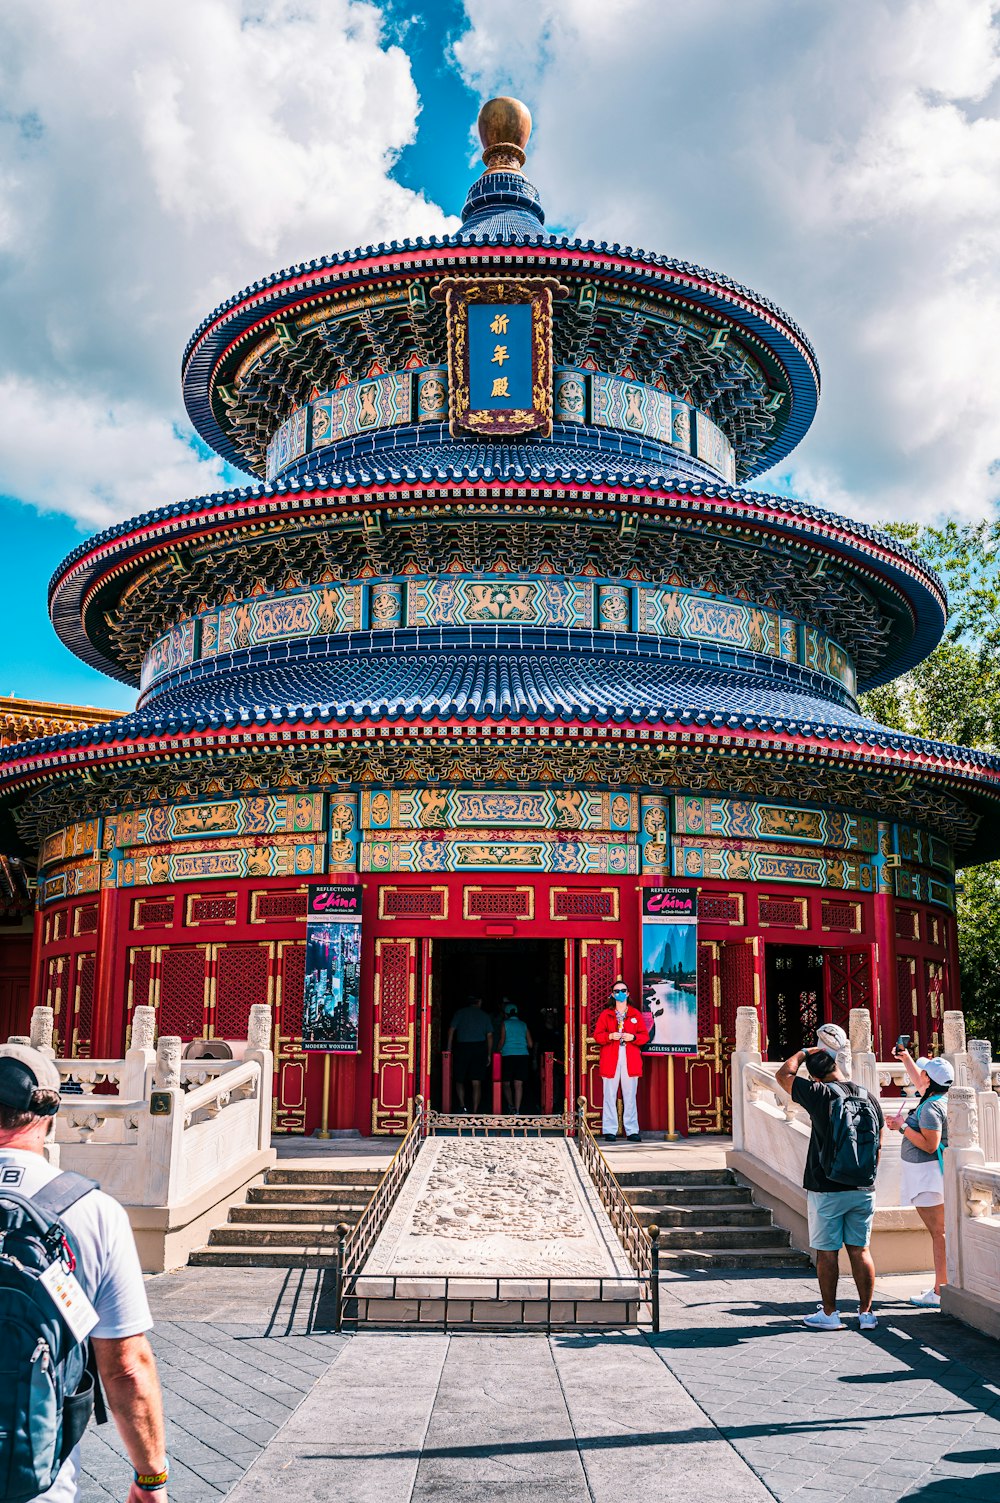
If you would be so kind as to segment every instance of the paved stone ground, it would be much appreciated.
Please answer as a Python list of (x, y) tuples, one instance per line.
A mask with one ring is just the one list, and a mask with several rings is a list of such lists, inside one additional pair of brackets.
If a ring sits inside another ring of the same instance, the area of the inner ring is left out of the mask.
[[(150, 1279), (157, 1351), (170, 1423), (173, 1501), (215, 1503), (234, 1488), (231, 1503), (307, 1498), (380, 1503), (611, 1503), (706, 1498), (715, 1503), (900, 1503), (1000, 1503), (1000, 1345), (948, 1318), (897, 1304), (882, 1304), (877, 1332), (812, 1333), (798, 1323), (816, 1305), (815, 1283), (799, 1274), (676, 1277), (664, 1282), (662, 1334), (517, 1336), (372, 1333), (348, 1338), (333, 1335), (323, 1274), (204, 1268)], [(110, 1426), (87, 1432), (83, 1503), (125, 1498), (130, 1471)]]

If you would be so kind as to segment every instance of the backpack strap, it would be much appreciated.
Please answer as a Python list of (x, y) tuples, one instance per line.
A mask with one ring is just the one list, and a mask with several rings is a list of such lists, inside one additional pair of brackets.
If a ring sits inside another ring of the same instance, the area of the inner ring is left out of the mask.
[(64, 1171), (34, 1194), (31, 1198), (35, 1205), (51, 1218), (58, 1219), (83, 1197), (99, 1187), (97, 1182), (71, 1171)]

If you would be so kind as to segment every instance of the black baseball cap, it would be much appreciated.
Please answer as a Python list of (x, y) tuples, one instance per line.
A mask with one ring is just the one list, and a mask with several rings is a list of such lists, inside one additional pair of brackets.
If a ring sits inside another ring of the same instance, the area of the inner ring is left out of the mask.
[(32, 1104), (34, 1092), (40, 1089), (59, 1093), (61, 1083), (58, 1070), (51, 1059), (27, 1045), (5, 1044), (0, 1047), (0, 1104), (18, 1112), (31, 1112), (39, 1116), (52, 1116), (58, 1109), (58, 1103), (39, 1112)]

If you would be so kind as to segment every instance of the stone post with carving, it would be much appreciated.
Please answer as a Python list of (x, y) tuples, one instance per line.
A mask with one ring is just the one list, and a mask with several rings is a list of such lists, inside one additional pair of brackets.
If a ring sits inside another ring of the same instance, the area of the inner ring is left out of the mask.
[(161, 1036), (157, 1044), (155, 1070), (155, 1089), (160, 1090), (179, 1089), (181, 1084), (181, 1071), (182, 1041), (180, 1037), (169, 1037)]
[(142, 1005), (135, 1008), (132, 1017), (130, 1046), (126, 1053), (121, 1088), (122, 1099), (130, 1101), (144, 1100), (148, 1097), (152, 1084), (156, 1055), (154, 1047), (156, 1015), (154, 1007)]
[(970, 1085), (964, 1014), (958, 1010), (944, 1012), (942, 1027), (942, 1053), (951, 1063), (955, 1073), (955, 1084), (962, 1086)]
[(273, 1024), (272, 1008), (266, 1004), (252, 1004), (248, 1024), (247, 1046), (243, 1063), (256, 1062), (260, 1065), (260, 1078), (258, 1088), (260, 1111), (258, 1129), (258, 1148), (268, 1149), (271, 1140), (274, 1064), (274, 1055), (271, 1047)]
[(731, 1088), (733, 1143), (734, 1149), (743, 1150), (745, 1142), (745, 1122), (746, 1090), (744, 1080), (744, 1065), (761, 1063), (759, 1018), (755, 1007), (742, 1006), (737, 1009), (736, 1028), (736, 1046), (731, 1059)]
[(990, 1040), (968, 1039), (967, 1044), (967, 1061), (971, 1087), (976, 1091), (979, 1122), (979, 1139), (987, 1164), (1000, 1163), (1000, 1098), (992, 1087), (992, 1046)]
[(143, 1185), (134, 1187), (130, 1196), (131, 1203), (168, 1207), (183, 1198), (182, 1140), (184, 1127), (184, 1093), (181, 1087), (182, 1039), (161, 1036), (156, 1047), (153, 1089), (145, 1109), (139, 1116), (138, 1154), (137, 1161), (143, 1176)]
[(979, 1143), (977, 1097), (972, 1087), (955, 1085), (948, 1091), (948, 1145), (944, 1152), (945, 1219), (948, 1284), (963, 1288), (963, 1234), (966, 1217), (962, 1171), (967, 1166), (979, 1167), (984, 1163), (984, 1154)]
[(849, 1016), (849, 1039), (852, 1064), (850, 1078), (877, 1097), (879, 1093), (877, 1061), (873, 1046), (872, 1014), (865, 1008), (851, 1008)]
[(48, 1058), (55, 1058), (55, 1051), (52, 1045), (54, 1026), (54, 1010), (47, 1006), (37, 1005), (32, 1010), (30, 1025), (30, 1045)]

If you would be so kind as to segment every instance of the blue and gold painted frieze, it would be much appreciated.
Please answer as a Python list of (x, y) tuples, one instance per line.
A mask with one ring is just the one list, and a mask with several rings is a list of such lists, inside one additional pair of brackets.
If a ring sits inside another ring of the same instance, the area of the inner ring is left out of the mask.
[(575, 788), (505, 791), (430, 787), (412, 790), (367, 790), (362, 793), (360, 823), (364, 831), (463, 829), (550, 829), (633, 833), (638, 828), (638, 797), (632, 794), (586, 790)]
[(594, 833), (582, 836), (569, 832), (548, 830), (504, 838), (484, 830), (475, 835), (438, 832), (417, 840), (407, 831), (389, 831), (366, 838), (359, 850), (360, 870), (365, 873), (416, 872), (452, 872), (498, 870), (537, 872), (621, 875), (639, 874), (638, 847), (626, 837), (608, 833)]
[(176, 625), (154, 642), (144, 660), (140, 682), (143, 690), (193, 663), (234, 651), (361, 630), (503, 623), (618, 632), (629, 631), (762, 654), (807, 666), (855, 692), (855, 668), (844, 650), (824, 633), (766, 607), (679, 586), (543, 575), (524, 576), (443, 574), (438, 576), (328, 582), (231, 602)]
[[(272, 481), (313, 451), (367, 432), (448, 419), (451, 390), (447, 366), (433, 366), (373, 374), (361, 380), (342, 385), (295, 410), (275, 431), (267, 447), (266, 478)], [(666, 445), (698, 459), (730, 484), (736, 482), (736, 459), (732, 442), (710, 416), (657, 386), (621, 376), (558, 366), (553, 374), (552, 415), (556, 422), (587, 424), (628, 433)], [(516, 347), (512, 334), (491, 336), (489, 369), (490, 391), (498, 382), (507, 388), (506, 396), (489, 399), (494, 405), (515, 405), (515, 377), (508, 366)], [(527, 409), (533, 410), (532, 383), (529, 364)], [(499, 349), (506, 363), (501, 368), (491, 364)], [(530, 309), (510, 309), (508, 317)]]
[(874, 818), (837, 811), (728, 798), (686, 796), (674, 798), (673, 833), (679, 836), (737, 837), (741, 839), (775, 840), (832, 846), (874, 854), (877, 849), (877, 823)]

